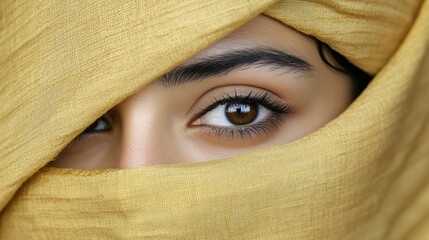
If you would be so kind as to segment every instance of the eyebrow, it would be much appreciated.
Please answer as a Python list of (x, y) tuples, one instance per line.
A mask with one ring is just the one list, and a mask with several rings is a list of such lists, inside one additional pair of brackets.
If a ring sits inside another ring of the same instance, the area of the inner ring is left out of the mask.
[(198, 59), (197, 62), (187, 65), (177, 67), (162, 76), (160, 80), (165, 87), (171, 87), (193, 82), (198, 82), (209, 77), (220, 76), (225, 75), (235, 70), (243, 69), (247, 67), (269, 67), (271, 70), (284, 69), (288, 72), (299, 72), (308, 73), (313, 70), (313, 66), (306, 61), (298, 57), (274, 48), (250, 48), (248, 49), (240, 49)]

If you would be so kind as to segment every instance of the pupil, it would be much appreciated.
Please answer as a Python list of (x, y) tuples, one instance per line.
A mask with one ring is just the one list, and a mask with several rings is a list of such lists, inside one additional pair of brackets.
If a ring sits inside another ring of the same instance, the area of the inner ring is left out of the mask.
[(236, 102), (234, 103), (230, 103), (226, 104), (225, 110), (225, 114), (227, 118), (232, 124), (237, 125), (243, 125), (252, 123), (257, 117), (258, 113), (258, 105), (254, 103), (240, 102)]

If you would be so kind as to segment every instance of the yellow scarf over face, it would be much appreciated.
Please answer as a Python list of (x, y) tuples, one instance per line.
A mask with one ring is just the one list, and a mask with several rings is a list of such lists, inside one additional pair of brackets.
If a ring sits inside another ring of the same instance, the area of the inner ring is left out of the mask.
[[(29, 1), (1, 0), (0, 8), (0, 239), (106, 239), (110, 238), (201, 239), (429, 239), (429, 69), (429, 1), (419, 0), (375, 1), (227, 0), (147, 1)], [(147, 166), (134, 169), (76, 170), (44, 167), (75, 137), (103, 113), (174, 67), (211, 45), (262, 12), (302, 32), (316, 37), (344, 55), (353, 63), (375, 76), (365, 91), (343, 114), (324, 127), (297, 141), (251, 152), (225, 159), (200, 163)]]

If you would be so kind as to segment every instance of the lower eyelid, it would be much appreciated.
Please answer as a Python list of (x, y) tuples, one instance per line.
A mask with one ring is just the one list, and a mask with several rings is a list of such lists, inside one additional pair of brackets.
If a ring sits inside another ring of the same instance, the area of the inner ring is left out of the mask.
[(75, 137), (70, 144), (75, 143), (76, 143), (87, 140), (91, 140), (98, 137), (102, 134), (104, 134), (107, 132), (105, 131), (101, 131), (99, 132), (91, 132), (83, 134), (82, 133)]
[(93, 133), (87, 133), (85, 134), (80, 134), (74, 138), (72, 142), (70, 143), (76, 143), (87, 139), (90, 138)]
[(250, 125), (246, 125), (238, 127), (225, 127), (211, 126), (207, 125), (197, 126), (203, 131), (208, 131), (209, 134), (216, 135), (216, 137), (227, 137), (233, 139), (238, 137), (241, 139), (246, 139), (263, 136), (263, 134), (268, 135), (273, 131), (280, 127), (281, 124), (283, 124), (287, 117), (287, 114), (279, 113), (272, 113), (268, 118), (258, 123)]

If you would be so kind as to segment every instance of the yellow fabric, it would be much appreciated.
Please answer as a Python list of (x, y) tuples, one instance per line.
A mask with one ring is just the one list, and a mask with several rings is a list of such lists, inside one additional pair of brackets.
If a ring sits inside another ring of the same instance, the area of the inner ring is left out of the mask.
[[(24, 1), (2, 0), (0, 4), (0, 210), (0, 239), (95, 239), (118, 238), (193, 239), (429, 239), (429, 106), (429, 1), (290, 1), (252, 0), (129, 1), (125, 3), (118, 1)], [(286, 144), (243, 154), (232, 158), (202, 163), (150, 166), (126, 170), (69, 170), (43, 167), (82, 130), (104, 112), (178, 64), (199, 52), (262, 12), (326, 42), (368, 72), (377, 74), (367, 89), (340, 117), (305, 138)]]

